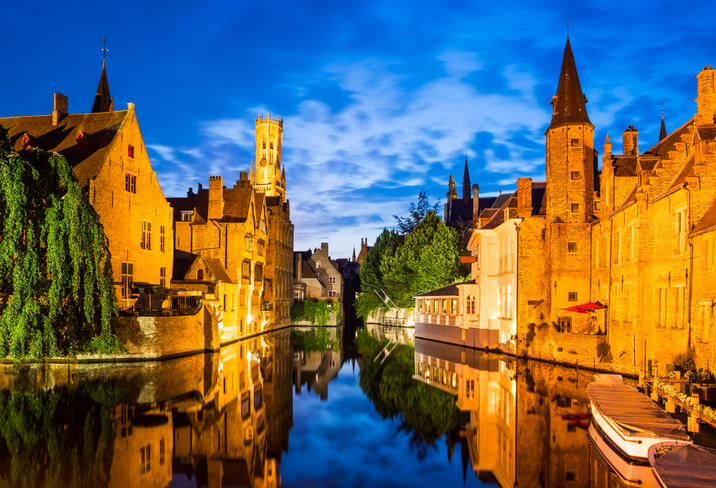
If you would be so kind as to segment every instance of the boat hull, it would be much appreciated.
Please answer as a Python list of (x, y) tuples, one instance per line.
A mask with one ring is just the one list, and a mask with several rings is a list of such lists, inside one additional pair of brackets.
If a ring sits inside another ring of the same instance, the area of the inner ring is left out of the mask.
[(647, 488), (659, 488), (659, 485), (653, 475), (653, 470), (647, 462), (635, 461), (624, 458), (611, 447), (607, 442), (608, 438), (595, 422), (592, 422), (589, 427), (588, 432), (589, 437), (607, 463), (616, 473), (621, 479), (626, 486), (642, 487)]

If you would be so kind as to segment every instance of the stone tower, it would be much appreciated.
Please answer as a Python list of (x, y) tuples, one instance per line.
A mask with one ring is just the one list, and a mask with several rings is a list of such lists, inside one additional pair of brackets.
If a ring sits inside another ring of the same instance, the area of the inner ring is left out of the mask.
[(565, 222), (585, 222), (593, 213), (593, 200), (595, 185), (595, 168), (596, 162), (593, 141), (594, 128), (589, 119), (586, 108), (587, 99), (582, 91), (569, 39), (566, 44), (558, 85), (557, 94), (552, 98), (553, 112), (551, 123), (546, 132), (547, 222), (559, 219)]
[(285, 201), (285, 170), (282, 174), (281, 157), (281, 151), (283, 132), (283, 122), (277, 115), (276, 119), (264, 118), (259, 115), (256, 120), (255, 130), (256, 150), (256, 191), (264, 193), (268, 196), (278, 196)]
[(570, 43), (567, 38), (556, 95), (552, 98), (553, 113), (550, 125), (546, 132), (546, 236), (545, 258), (551, 279), (549, 285), (551, 302), (549, 309), (553, 312), (552, 321), (557, 321), (556, 310), (590, 301), (590, 222), (594, 221), (593, 212), (597, 173), (597, 155), (593, 145), (594, 126), (590, 122), (586, 108), (586, 98), (582, 91)]

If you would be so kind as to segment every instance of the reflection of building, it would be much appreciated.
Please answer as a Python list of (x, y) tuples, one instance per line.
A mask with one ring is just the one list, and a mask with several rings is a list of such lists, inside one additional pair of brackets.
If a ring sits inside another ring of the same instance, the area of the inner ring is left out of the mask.
[[(329, 348), (323, 352), (315, 350), (309, 351), (294, 351), (293, 360), (293, 365), (295, 377), (294, 380), (295, 393), (300, 394), (303, 385), (306, 385), (309, 392), (314, 392), (320, 397), (321, 401), (326, 401), (328, 397), (328, 384), (336, 378), (343, 362), (342, 348), (340, 346), (335, 349)], [(342, 334), (342, 328), (331, 328), (327, 330), (332, 340), (335, 340), (337, 334)]]
[(516, 383), (513, 364), (506, 362), (504, 357), (486, 354), (472, 349), (467, 349), (417, 339), (415, 343), (415, 379), (456, 396), (456, 404), (459, 410), (467, 414), (460, 435), (466, 437), (472, 469), (481, 480), (488, 481), (495, 479), (504, 487), (512, 487), (515, 481), (516, 401)]

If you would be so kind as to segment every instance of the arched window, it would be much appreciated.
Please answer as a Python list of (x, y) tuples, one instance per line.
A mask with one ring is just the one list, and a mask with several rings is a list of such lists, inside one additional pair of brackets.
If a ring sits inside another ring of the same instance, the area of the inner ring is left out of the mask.
[(204, 274), (202, 269), (198, 269), (200, 270), (197, 270), (197, 280), (203, 280), (203, 274)]
[(264, 139), (262, 142), (262, 147), (265, 151), (266, 147), (266, 142)]
[(476, 305), (475, 296), (473, 295), (468, 295), (466, 299), (466, 306), (467, 314), (475, 314), (476, 312)]
[(270, 143), (270, 149), (273, 150), (274, 148), (274, 144), (272, 140)]

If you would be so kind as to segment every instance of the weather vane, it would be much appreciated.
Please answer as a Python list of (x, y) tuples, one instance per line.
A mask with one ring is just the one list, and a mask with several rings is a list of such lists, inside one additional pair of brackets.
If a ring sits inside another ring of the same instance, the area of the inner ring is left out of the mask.
[(661, 101), (661, 112), (663, 118), (664, 112), (664, 104), (665, 100), (664, 99), (660, 99)]
[(103, 58), (106, 59), (106, 54), (108, 50), (107, 45), (106, 36), (103, 37), (105, 38), (101, 39), (101, 41), (103, 44), (103, 45), (101, 49), (103, 53)]

